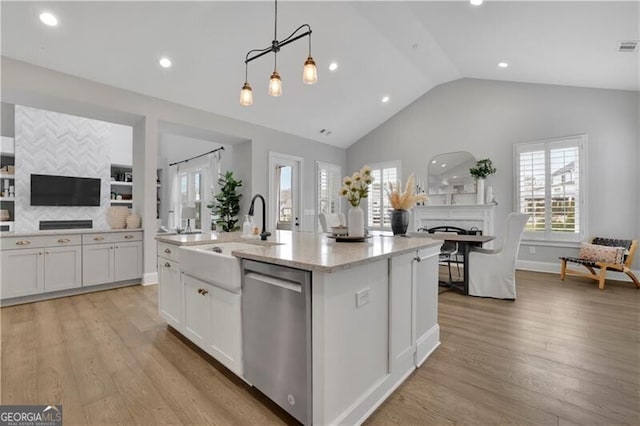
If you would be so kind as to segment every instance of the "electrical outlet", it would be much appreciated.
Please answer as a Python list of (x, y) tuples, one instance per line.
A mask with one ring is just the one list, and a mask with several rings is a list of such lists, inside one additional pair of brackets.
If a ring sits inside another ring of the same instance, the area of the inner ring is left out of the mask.
[(534, 246), (529, 246), (529, 254), (535, 254), (536, 252), (536, 247)]
[(361, 290), (356, 293), (356, 307), (359, 308), (369, 303), (370, 299), (370, 288), (366, 288)]

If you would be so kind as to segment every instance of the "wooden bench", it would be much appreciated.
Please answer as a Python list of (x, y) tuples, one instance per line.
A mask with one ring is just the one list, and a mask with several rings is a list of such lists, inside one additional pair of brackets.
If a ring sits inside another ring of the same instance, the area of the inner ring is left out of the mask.
[[(611, 263), (589, 260), (578, 257), (559, 257), (562, 263), (561, 267), (560, 278), (562, 281), (568, 275), (580, 276), (590, 278), (599, 281), (599, 289), (604, 289), (607, 270), (622, 272), (629, 276), (638, 288), (640, 288), (640, 282), (630, 269), (638, 243), (638, 240), (628, 240), (597, 237), (592, 240), (591, 244), (612, 247), (625, 247), (626, 253), (622, 263)], [(583, 265), (590, 273), (580, 272), (567, 267), (568, 262)], [(600, 270), (596, 272), (595, 268)]]

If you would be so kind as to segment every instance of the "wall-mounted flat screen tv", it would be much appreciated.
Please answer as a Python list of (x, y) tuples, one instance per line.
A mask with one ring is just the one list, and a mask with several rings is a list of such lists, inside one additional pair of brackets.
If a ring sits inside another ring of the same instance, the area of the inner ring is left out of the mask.
[(101, 180), (98, 178), (76, 177), (36, 174), (31, 174), (31, 206), (100, 206), (101, 198)]

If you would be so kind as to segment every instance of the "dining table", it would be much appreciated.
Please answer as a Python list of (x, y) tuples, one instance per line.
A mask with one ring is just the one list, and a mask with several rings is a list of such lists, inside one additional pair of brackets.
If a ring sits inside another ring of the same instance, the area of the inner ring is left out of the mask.
[(465, 295), (469, 295), (469, 254), (473, 247), (480, 247), (485, 243), (495, 240), (496, 236), (484, 235), (471, 235), (448, 233), (436, 233), (428, 235), (430, 238), (442, 240), (456, 243), (458, 248), (458, 254), (461, 254), (463, 259), (463, 281), (445, 281), (439, 280), (440, 285), (461, 293)]

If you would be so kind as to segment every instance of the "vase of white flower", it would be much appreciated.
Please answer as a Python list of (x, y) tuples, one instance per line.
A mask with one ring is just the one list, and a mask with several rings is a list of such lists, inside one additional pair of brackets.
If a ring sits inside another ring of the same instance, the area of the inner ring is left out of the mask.
[(356, 237), (362, 237), (365, 235), (364, 226), (364, 213), (360, 205), (361, 200), (368, 197), (369, 186), (373, 181), (372, 172), (370, 167), (364, 166), (359, 172), (355, 172), (352, 176), (348, 176), (343, 179), (343, 186), (340, 191), (340, 195), (346, 198), (351, 205), (348, 215), (348, 230), (349, 236)]

